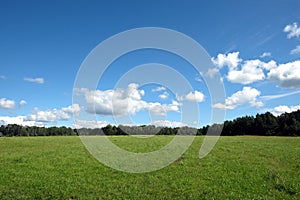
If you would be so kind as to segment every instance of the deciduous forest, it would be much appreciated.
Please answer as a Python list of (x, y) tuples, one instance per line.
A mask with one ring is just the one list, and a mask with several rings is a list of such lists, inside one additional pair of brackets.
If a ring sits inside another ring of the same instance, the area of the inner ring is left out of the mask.
[(290, 113), (286, 113), (276, 117), (272, 113), (268, 112), (263, 114), (258, 114), (255, 116), (248, 116), (240, 117), (231, 121), (226, 121), (222, 124), (214, 124), (210, 126), (208, 125), (198, 129), (186, 127), (181, 128), (177, 127), (172, 128), (170, 127), (156, 127), (152, 125), (132, 126), (125, 126), (121, 125), (117, 126), (112, 125), (108, 125), (102, 128), (96, 128), (92, 129), (88, 128), (74, 129), (65, 126), (59, 127), (47, 127), (27, 126), (23, 126), (15, 124), (2, 125), (0, 128), (0, 137), (21, 136), (57, 136), (80, 135), (150, 135), (154, 134), (161, 135), (173, 135), (177, 134), (186, 135), (194, 134), (199, 135), (206, 135), (209, 128), (211, 134), (218, 133), (222, 130), (221, 135), (224, 136), (247, 135), (274, 136), (300, 136), (300, 110)]

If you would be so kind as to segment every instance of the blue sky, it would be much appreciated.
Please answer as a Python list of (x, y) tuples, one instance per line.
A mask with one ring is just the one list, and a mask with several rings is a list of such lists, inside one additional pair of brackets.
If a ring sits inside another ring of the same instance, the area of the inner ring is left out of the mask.
[[(90, 98), (97, 100), (93, 122), (81, 120), (78, 126), (100, 127), (109, 123), (172, 125), (185, 125), (182, 121), (182, 105), (191, 103), (199, 106), (199, 123), (191, 117), (189, 125), (200, 127), (211, 123), (211, 109), (227, 110), (225, 119), (233, 119), (237, 117), (270, 111), (276, 115), (300, 108), (299, 96), (300, 82), (300, 24), (299, 1), (167, 1), (154, 0), (150, 1), (20, 1), (0, 1), (0, 124), (14, 123), (46, 126), (59, 125), (74, 126), (73, 112), (77, 115), (93, 113), (89, 110)], [(114, 35), (127, 30), (142, 27), (159, 27), (171, 29), (182, 33), (192, 38), (200, 44), (212, 58), (215, 68), (206, 74), (199, 74), (188, 62), (169, 53), (151, 49), (129, 53), (114, 61), (99, 83), (96, 91), (77, 87), (76, 91), (82, 95), (85, 106), (73, 102), (73, 88), (77, 73), (84, 60), (99, 43)], [(133, 78), (132, 83), (117, 89), (116, 82), (133, 67), (147, 63), (161, 63), (175, 69), (189, 81), (193, 90), (180, 94), (170, 90), (167, 86), (158, 84), (138, 85)], [(222, 102), (212, 104), (210, 94), (202, 76), (214, 76), (219, 72), (226, 92), (226, 99)], [(130, 103), (131, 108), (119, 104), (113, 106), (118, 116), (113, 116), (112, 107), (107, 106), (111, 100), (110, 95), (114, 92), (127, 97), (123, 99)]]

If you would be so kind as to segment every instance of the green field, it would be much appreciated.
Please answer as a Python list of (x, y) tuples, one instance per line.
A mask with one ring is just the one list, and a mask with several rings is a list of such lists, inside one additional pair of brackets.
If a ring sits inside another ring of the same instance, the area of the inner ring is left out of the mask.
[[(0, 138), (0, 199), (141, 199), (300, 199), (300, 138), (293, 137), (257, 137), (253, 136), (233, 137), (221, 137), (213, 151), (206, 157), (200, 160), (197, 156), (204, 137), (197, 137), (192, 145), (182, 158), (162, 170), (141, 174), (132, 174), (114, 170), (100, 163), (90, 155), (81, 142), (79, 137), (59, 137), (28, 137)], [(170, 140), (172, 136), (156, 136), (145, 140), (124, 136), (110, 138), (118, 145), (134, 152), (146, 152), (161, 147)]]

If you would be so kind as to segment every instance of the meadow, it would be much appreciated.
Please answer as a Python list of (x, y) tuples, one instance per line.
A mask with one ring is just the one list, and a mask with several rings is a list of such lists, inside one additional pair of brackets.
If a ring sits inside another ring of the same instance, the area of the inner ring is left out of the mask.
[[(204, 137), (198, 136), (182, 158), (163, 169), (147, 173), (135, 174), (121, 172), (110, 168), (98, 162), (86, 149), (78, 136), (54, 136), (50, 137), (0, 137), (0, 199), (129, 199), (300, 199), (300, 137), (277, 137), (245, 136), (221, 137), (217, 144), (210, 154), (201, 160), (197, 157)], [(126, 136), (111, 136), (111, 140), (119, 146), (134, 152), (148, 152), (161, 147), (172, 139), (172, 136), (157, 136), (146, 139), (137, 138)]]

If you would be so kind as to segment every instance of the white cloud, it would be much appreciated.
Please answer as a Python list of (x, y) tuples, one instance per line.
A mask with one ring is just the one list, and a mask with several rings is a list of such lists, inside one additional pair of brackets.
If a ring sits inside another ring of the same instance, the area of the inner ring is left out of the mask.
[(161, 99), (165, 99), (164, 100), (168, 98), (169, 94), (167, 92), (163, 92), (165, 93), (159, 95), (160, 100)]
[(42, 124), (37, 123), (34, 121), (26, 121), (25, 118), (27, 117), (23, 116), (10, 117), (8, 116), (0, 116), (0, 125), (16, 124), (26, 126), (41, 126)]
[(293, 54), (291, 55), (296, 54), (300, 54), (300, 45), (295, 48), (296, 49), (291, 50), (290, 54)]
[(77, 104), (73, 104), (73, 105), (60, 109), (55, 109), (43, 111), (41, 111), (37, 109), (34, 110), (33, 114), (26, 116), (18, 116), (14, 117), (4, 116), (0, 116), (0, 125), (15, 124), (26, 126), (44, 126), (48, 124), (49, 123), (54, 123), (61, 120), (63, 121), (71, 119), (74, 113), (75, 115), (79, 113), (80, 109), (79, 105)]
[(51, 122), (55, 122), (57, 119), (56, 113), (57, 111), (56, 109), (52, 110), (42, 111), (38, 111), (40, 110), (35, 109), (34, 114), (33, 114), (26, 116), (25, 121), (34, 121), (46, 123)]
[(159, 115), (164, 115), (168, 112), (174, 111), (179, 113), (179, 106), (178, 102), (174, 101), (170, 104), (162, 104), (158, 102), (147, 102), (141, 99), (145, 94), (144, 90), (138, 90), (138, 84), (130, 83), (126, 89), (104, 90), (105, 91), (99, 90), (90, 90), (83, 88), (79, 89), (75, 89), (78, 95), (84, 95), (87, 105), (87, 112), (91, 113), (95, 113), (101, 115), (111, 115), (118, 116), (135, 115), (138, 111), (146, 110), (150, 111), (154, 114)]
[[(217, 66), (221, 68), (221, 67), (226, 66), (228, 67), (228, 73), (226, 76), (227, 80), (234, 83), (247, 84), (249, 84), (258, 81), (264, 80), (266, 76), (265, 75), (265, 70), (269, 70), (277, 67), (277, 66), (276, 62), (272, 60), (269, 62), (264, 62), (257, 59), (255, 60), (248, 60), (244, 61), (240, 58), (239, 57), (239, 52), (232, 52), (234, 53), (222, 54), (218, 54), (217, 58), (213, 58), (212, 60), (215, 64)], [(216, 69), (210, 69), (206, 74), (207, 76), (212, 77), (218, 72)], [(270, 52), (266, 52), (260, 57), (263, 57), (270, 56)]]
[(241, 66), (241, 69), (235, 69), (229, 70), (227, 77), (227, 79), (231, 82), (244, 84), (248, 84), (265, 79), (265, 75), (264, 70), (269, 70), (274, 68), (277, 66), (275, 61), (271, 61), (267, 63), (257, 59), (255, 60), (248, 60), (244, 62)]
[(161, 104), (157, 102), (153, 103), (152, 102), (148, 103), (147, 104), (146, 109), (150, 111), (153, 114), (159, 116), (164, 116), (169, 112), (179, 112), (179, 108), (180, 104), (176, 101), (172, 101), (172, 103), (170, 104)]
[(214, 78), (219, 72), (219, 69), (215, 68), (212, 68), (208, 69), (208, 71), (204, 74), (210, 78)]
[(31, 78), (25, 77), (24, 80), (26, 81), (35, 83), (40, 84), (44, 84), (44, 79), (42, 78)]
[(73, 105), (60, 109), (50, 109), (45, 111), (41, 111), (37, 109), (36, 108), (33, 112), (33, 114), (29, 115), (24, 118), (24, 121), (31, 121), (43, 123), (54, 123), (58, 121), (65, 121), (71, 119), (73, 115), (78, 115), (80, 111), (80, 106), (77, 104), (73, 104)]
[(78, 115), (81, 109), (79, 105), (77, 104), (73, 104), (67, 107), (62, 108), (61, 111), (68, 114)]
[[(215, 64), (221, 67), (227, 65), (228, 67), (228, 73), (226, 76), (227, 80), (234, 83), (246, 84), (250, 84), (255, 82), (264, 80), (266, 79), (270, 81), (279, 82), (280, 87), (285, 87), (300, 88), (300, 60), (295, 61), (283, 64), (278, 64), (273, 60), (268, 62), (264, 62), (258, 59), (254, 60), (247, 60), (240, 62), (243, 60), (238, 58), (238, 51), (233, 53), (225, 54), (219, 54), (217, 59), (213, 59)], [(295, 49), (294, 54), (299, 50), (300, 54), (300, 46)], [(230, 62), (230, 60), (239, 60), (239, 62), (234, 62)], [(232, 59), (228, 59), (230, 54)], [(216, 72), (211, 72), (211, 76)]]
[(231, 70), (228, 72), (227, 79), (231, 82), (239, 83), (243, 84), (247, 84), (255, 82), (261, 80), (263, 80), (265, 77), (263, 70), (260, 66), (261, 61), (257, 60), (248, 60), (242, 65), (241, 70)]
[(202, 78), (198, 76), (196, 76), (195, 79), (195, 81), (199, 82), (203, 82)]
[(269, 52), (265, 52), (261, 55), (260, 56), (261, 58), (270, 57), (271, 55), (271, 53)]
[(180, 101), (184, 101), (187, 100), (185, 101), (196, 102), (203, 102), (205, 99), (205, 95), (202, 93), (196, 90), (194, 92), (190, 92), (184, 96), (181, 96), (177, 95), (177, 99)]
[(266, 100), (271, 100), (285, 97), (300, 93), (300, 90), (296, 91), (295, 91), (287, 93), (282, 94), (272, 95), (261, 96), (260, 98)]
[(4, 98), (0, 98), (0, 108), (7, 109), (11, 109), (15, 107), (15, 101)]
[(261, 92), (254, 88), (248, 87), (244, 87), (242, 90), (235, 93), (231, 96), (229, 97), (225, 100), (225, 104), (218, 103), (213, 105), (214, 108), (224, 109), (228, 109), (232, 110), (241, 105), (249, 104), (250, 106), (254, 106), (259, 107), (263, 106), (263, 102), (257, 101), (257, 97), (261, 94)]
[(300, 109), (300, 105), (294, 106), (290, 106), (290, 107), (285, 105), (281, 105), (276, 107), (271, 112), (274, 116), (278, 116), (284, 113), (290, 113), (296, 111)]
[(277, 63), (273, 60), (269, 61), (268, 63), (264, 62), (261, 62), (260, 64), (263, 69), (268, 70), (268, 71), (277, 67)]
[(300, 27), (298, 27), (298, 25), (296, 22), (290, 25), (287, 25), (284, 29), (283, 31), (287, 33), (288, 33), (287, 38), (289, 39), (293, 37), (297, 37), (298, 38), (300, 34)]
[(147, 106), (147, 102), (140, 100), (144, 94), (144, 90), (138, 90), (138, 84), (129, 84), (127, 89), (105, 90), (104, 91), (100, 90), (94, 90), (96, 91), (85, 89), (77, 89), (77, 91), (85, 96), (86, 102), (88, 106), (87, 109), (88, 112), (103, 115), (123, 115), (134, 114), (142, 110)]
[(212, 58), (212, 62), (220, 68), (222, 68), (224, 66), (228, 66), (230, 68), (236, 68), (242, 60), (243, 59), (239, 58), (239, 52), (232, 52), (234, 53), (223, 54), (219, 54), (218, 53), (217, 58)]
[(196, 102), (203, 102), (205, 98), (204, 94), (196, 90), (196, 91), (188, 93), (185, 97), (185, 98), (187, 101)]
[(288, 87), (299, 88), (300, 86), (300, 61), (293, 61), (295, 62), (290, 62), (285, 64), (281, 64), (277, 67), (276, 68), (272, 68), (268, 74), (267, 73), (268, 80), (272, 81), (276, 81), (279, 82), (280, 86), (284, 87)]
[(91, 129), (97, 128), (101, 128), (106, 126), (111, 123), (104, 121), (94, 121), (80, 120), (76, 120), (74, 124), (73, 125), (74, 127), (78, 129), (81, 128), (93, 128)]
[(19, 103), (20, 108), (21, 107), (27, 104), (28, 103), (24, 100), (21, 100)]
[(161, 86), (159, 87), (158, 87), (154, 89), (152, 89), (152, 93), (153, 92), (165, 91), (167, 89), (165, 87)]
[(188, 125), (182, 122), (173, 121), (163, 120), (155, 120), (157, 121), (152, 121), (151, 124), (154, 125), (158, 127), (181, 127), (188, 126)]
[(1, 79), (5, 80), (6, 78), (6, 76), (2, 75), (1, 74), (0, 79)]

